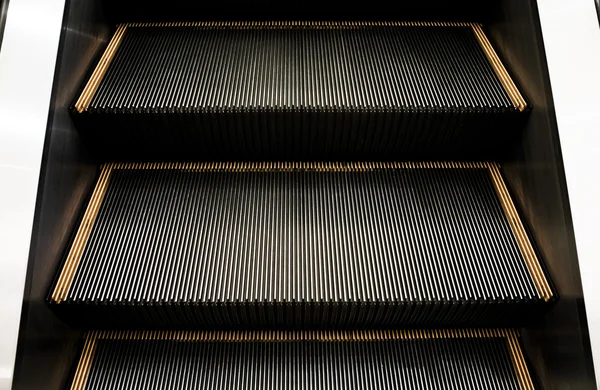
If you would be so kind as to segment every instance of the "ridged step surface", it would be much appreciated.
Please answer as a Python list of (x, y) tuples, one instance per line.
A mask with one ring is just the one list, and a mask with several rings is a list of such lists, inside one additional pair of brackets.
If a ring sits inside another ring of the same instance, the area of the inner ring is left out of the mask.
[(88, 337), (70, 390), (137, 389), (236, 389), (243, 390), (366, 389), (494, 390), (533, 390), (534, 386), (521, 350), (516, 332), (509, 330), (459, 330), (455, 331), (307, 332), (298, 333), (288, 332), (220, 332), (216, 333), (196, 332), (108, 332), (92, 333)]
[(103, 155), (119, 155), (123, 158), (185, 156), (243, 159), (342, 159), (395, 158), (421, 155), (484, 154), (498, 149), (515, 136), (527, 105), (479, 25), (466, 23), (288, 22), (201, 22), (197, 23), (133, 24), (121, 25), (74, 107), (74, 114), (89, 145)]
[(348, 163), (262, 163), (187, 163), (179, 164), (113, 164), (105, 166), (50, 300), (73, 321), (98, 327), (107, 326), (328, 327), (487, 324), (523, 324), (553, 298), (551, 290), (511, 202), (496, 165), (484, 163)]

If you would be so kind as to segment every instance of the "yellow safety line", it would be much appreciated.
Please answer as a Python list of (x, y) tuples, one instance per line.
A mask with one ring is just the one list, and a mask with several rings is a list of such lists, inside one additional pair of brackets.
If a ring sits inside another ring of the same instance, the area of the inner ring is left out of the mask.
[(523, 224), (516, 210), (514, 203), (511, 198), (505, 183), (501, 175), (498, 164), (490, 164), (489, 169), (490, 175), (493, 181), (498, 197), (503, 208), (526, 264), (534, 282), (536, 288), (540, 297), (546, 301), (550, 300), (553, 294), (547, 279), (543, 271), (539, 260), (527, 235)]
[(491, 164), (487, 162), (374, 162), (164, 162), (162, 163), (137, 163), (133, 164), (113, 163), (106, 165), (113, 169), (140, 169), (144, 170), (155, 169), (171, 169), (203, 172), (204, 171), (213, 171), (217, 172), (224, 171), (247, 172), (293, 171), (297, 170), (310, 171), (336, 172), (351, 171), (372, 171), (384, 169), (420, 169), (443, 168), (451, 169), (462, 168), (490, 168)]
[(86, 339), (83, 351), (77, 367), (76, 371), (71, 388), (71, 390), (84, 390), (88, 379), (94, 357), (95, 351), (96, 342), (97, 338), (88, 336)]
[(523, 354), (522, 348), (520, 347), (519, 342), (517, 336), (514, 334), (507, 338), (508, 343), (510, 351), (513, 364), (522, 390), (534, 390), (533, 382)]
[(377, 27), (403, 27), (407, 26), (414, 27), (472, 27), (475, 23), (463, 22), (421, 22), (399, 21), (369, 21), (367, 22), (355, 21), (255, 21), (202, 21), (198, 22), (164, 22), (130, 23), (126, 25), (129, 27), (190, 27), (213, 28), (222, 28), (235, 29), (237, 28), (248, 29), (256, 28), (263, 29), (267, 28), (280, 29), (307, 28), (342, 29)]
[(107, 189), (111, 170), (111, 166), (106, 166), (102, 168), (100, 177), (93, 192), (90, 202), (86, 210), (82, 221), (79, 227), (74, 241), (69, 252), (58, 281), (51, 298), (54, 302), (59, 303), (63, 301), (66, 297), (71, 285), (91, 231), (94, 224)]
[(510, 98), (514, 106), (521, 112), (525, 110), (527, 106), (526, 102), (513, 81), (504, 65), (499, 58), (496, 52), (479, 24), (472, 24), (471, 26), (476, 37), (494, 70)]
[(98, 340), (106, 339), (115, 340), (169, 340), (191, 342), (257, 342), (306, 341), (335, 342), (361, 342), (395, 340), (437, 339), (456, 338), (483, 338), (498, 337), (502, 338), (511, 336), (515, 334), (513, 330), (497, 329), (490, 330), (484, 329), (441, 329), (439, 330), (324, 330), (302, 331), (268, 330), (206, 331), (126, 331), (93, 331), (88, 337)]
[(126, 24), (119, 25), (108, 46), (91, 76), (82, 93), (75, 104), (75, 109), (80, 113), (84, 111), (88, 108), (91, 101), (101, 82), (121, 43), (127, 28)]

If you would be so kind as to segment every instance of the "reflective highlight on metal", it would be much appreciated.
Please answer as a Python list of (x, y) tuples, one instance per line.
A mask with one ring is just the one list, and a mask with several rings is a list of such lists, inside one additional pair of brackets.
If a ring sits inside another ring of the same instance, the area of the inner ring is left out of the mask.
[[(74, 321), (88, 321), (91, 326), (135, 326), (192, 325), (236, 327), (276, 326), (309, 327), (466, 324), (522, 324), (545, 309), (553, 294), (500, 177), (497, 164), (490, 163), (130, 163), (106, 165), (50, 300)], [(75, 314), (85, 309), (85, 317)]]
[(126, 388), (130, 389), (155, 388), (160, 389), (225, 388), (248, 389), (304, 389), (309, 388), (346, 389), (501, 389), (532, 390), (534, 386), (523, 356), (516, 331), (499, 329), (483, 330), (460, 330), (356, 331), (276, 332), (255, 331), (213, 332), (194, 331), (118, 332), (92, 332), (88, 334), (72, 385), (70, 390)]

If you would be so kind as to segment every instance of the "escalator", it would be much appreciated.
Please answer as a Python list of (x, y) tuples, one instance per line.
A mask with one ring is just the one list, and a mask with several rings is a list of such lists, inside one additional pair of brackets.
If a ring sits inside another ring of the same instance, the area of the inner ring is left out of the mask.
[[(377, 350), (357, 341), (374, 337), (367, 331), (357, 331), (356, 338), (334, 344), (304, 345), (305, 332), (315, 329), (431, 328), (520, 326), (540, 315), (554, 296), (518, 217), (496, 165), (483, 163), (432, 163), (373, 162), (374, 158), (452, 155), (490, 152), (511, 139), (527, 106), (478, 25), (451, 23), (385, 23), (227, 22), (120, 25), (74, 107), (74, 117), (84, 138), (99, 151), (110, 150), (112, 158), (158, 160), (168, 158), (261, 159), (266, 162), (163, 163), (105, 164), (51, 298), (57, 312), (72, 324), (84, 328), (229, 329), (221, 338), (232, 343), (205, 344), (173, 342), (173, 356), (163, 355), (161, 341), (129, 343), (109, 353), (98, 340), (97, 370), (112, 375), (117, 361), (147, 347), (140, 357), (175, 362), (167, 367), (146, 368), (149, 375), (165, 370), (165, 388), (192, 379), (176, 374), (190, 363), (178, 354), (202, 356), (205, 348), (215, 348), (202, 371), (225, 387), (244, 387), (236, 375), (240, 362), (259, 365), (260, 376), (244, 378), (258, 388), (281, 387), (274, 378), (296, 377), (300, 383), (316, 381), (309, 374), (331, 369), (372, 375), (375, 383), (399, 384), (403, 379), (368, 373), (343, 358), (391, 369), (394, 360), (380, 362), (377, 355), (398, 354), (395, 360), (414, 364), (394, 338), (377, 340)], [(434, 348), (415, 345), (415, 353), (423, 356), (416, 367), (432, 370), (425, 376), (442, 375), (444, 359), (435, 361)], [(233, 333), (236, 329), (277, 330), (263, 350)], [(495, 354), (470, 345), (474, 335), (468, 331), (448, 357), (457, 368), (465, 364), (456, 348), (474, 348), (472, 359)], [(93, 380), (80, 379), (85, 388), (103, 387), (108, 379), (90, 370)], [(133, 381), (134, 361), (120, 367), (125, 382)], [(304, 359), (325, 364), (302, 371), (292, 363)], [(518, 369), (505, 353), (499, 364), (511, 365), (513, 381)], [(469, 373), (476, 377), (500, 374), (487, 363), (487, 371)], [(472, 387), (502, 388), (493, 380)], [(342, 159), (337, 162), (297, 162), (293, 160)], [(211, 360), (224, 363), (214, 374)], [(208, 379), (195, 378), (193, 388)], [(283, 333), (289, 328), (300, 330), (298, 334)], [(411, 371), (400, 375), (413, 382)], [(178, 352), (180, 348), (200, 348), (189, 352)], [(369, 162), (346, 162), (361, 157)], [(347, 338), (334, 332), (331, 339)], [(256, 352), (260, 359), (243, 356)], [(433, 387), (446, 388), (443, 381)]]
[[(83, 157), (73, 185), (77, 195), (63, 218), (71, 233), (62, 235), (45, 281), (36, 285), (44, 308), (32, 305), (29, 318), (44, 316), (57, 324), (45, 349), (55, 358), (45, 384), (26, 376), (33, 360), (23, 345), (16, 387), (87, 389), (192, 389), (203, 388), (270, 389), (550, 389), (555, 373), (547, 372), (547, 347), (536, 335), (574, 302), (560, 294), (564, 283), (546, 232), (535, 217), (543, 202), (536, 205), (527, 186), (544, 178), (529, 179), (516, 161), (530, 145), (527, 137), (540, 122), (539, 93), (524, 76), (523, 54), (509, 44), (517, 38), (497, 19), (536, 9), (497, 4), (428, 13), (427, 7), (407, 6), (406, 15), (340, 14), (333, 18), (239, 20), (221, 9), (211, 21), (205, 15), (175, 11), (146, 10), (138, 16), (108, 1), (83, 9), (71, 2), (65, 20), (88, 20), (94, 34), (64, 35), (63, 58), (66, 87), (60, 117)], [(574, 365), (590, 359), (584, 344), (572, 360)], [(36, 335), (36, 324), (25, 322), (23, 334)], [(585, 332), (585, 320), (574, 314), (577, 332)], [(269, 14), (286, 15), (278, 4)], [(584, 363), (578, 377), (586, 377)]]

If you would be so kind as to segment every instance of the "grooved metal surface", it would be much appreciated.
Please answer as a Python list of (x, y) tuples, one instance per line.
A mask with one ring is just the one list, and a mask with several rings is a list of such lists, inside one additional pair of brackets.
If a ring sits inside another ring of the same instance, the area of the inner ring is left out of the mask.
[(81, 95), (75, 103), (73, 114), (88, 145), (103, 157), (126, 160), (204, 159), (261, 160), (337, 160), (394, 159), (426, 155), (430, 158), (462, 153), (488, 157), (515, 137), (526, 118), (525, 102), (479, 26), (468, 23), (335, 22), (202, 22), (194, 23), (120, 25)]
[(233, 388), (238, 389), (381, 389), (476, 389), (529, 390), (533, 389), (516, 337), (497, 334), (484, 336), (471, 335), (457, 336), (450, 331), (447, 335), (434, 338), (426, 334), (416, 337), (376, 339), (365, 338), (346, 341), (330, 340), (278, 340), (276, 335), (273, 339), (259, 341), (230, 339), (197, 341), (181, 339), (134, 339), (120, 336), (88, 340), (72, 390), (95, 390), (119, 388), (140, 389), (150, 388), (161, 389)]
[(457, 108), (468, 109), (497, 108), (508, 109), (514, 106), (495, 73), (470, 26), (414, 26), (367, 23), (351, 23), (303, 24), (283, 23), (270, 25), (259, 23), (205, 23), (192, 26), (132, 26), (127, 28), (119, 48), (87, 110), (116, 112), (170, 110), (213, 112), (255, 110), (364, 110)]
[(541, 298), (500, 202), (489, 170), (484, 167), (456, 168), (428, 165), (356, 164), (307, 164), (298, 169), (270, 164), (235, 163), (164, 170), (170, 165), (149, 165), (144, 169), (113, 169), (108, 177), (104, 196), (94, 221), (85, 222), (85, 228), (90, 229), (88, 241), (78, 245), (82, 253), (78, 265), (64, 267), (73, 277), (54, 298), (58, 303), (97, 306), (110, 311), (115, 306), (137, 306), (140, 311), (131, 311), (127, 316), (139, 316), (149, 323), (224, 325), (315, 325), (332, 326), (413, 323), (479, 323), (502, 317), (517, 319)]

